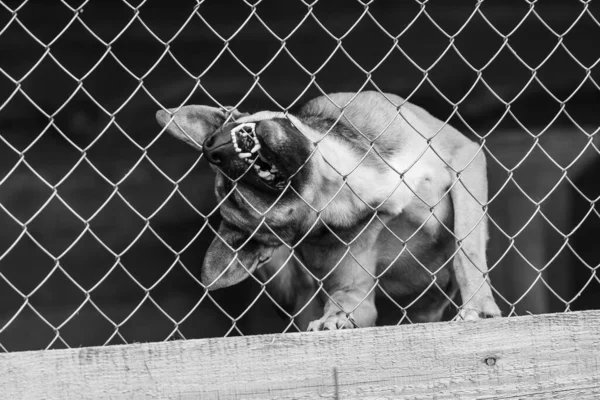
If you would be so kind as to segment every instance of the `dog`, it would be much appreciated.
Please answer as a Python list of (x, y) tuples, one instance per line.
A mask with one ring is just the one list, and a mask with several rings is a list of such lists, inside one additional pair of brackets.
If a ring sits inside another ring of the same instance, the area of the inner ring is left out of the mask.
[[(255, 274), (298, 321), (299, 328), (312, 331), (373, 326), (391, 321), (376, 305), (385, 300), (401, 313), (391, 319), (397, 323), (404, 319), (413, 322), (440, 321), (450, 303), (458, 307), (457, 319), (474, 320), (501, 316), (493, 296), (486, 263), (487, 221), (487, 181), (485, 156), (481, 147), (449, 125), (437, 119), (421, 108), (393, 94), (367, 91), (356, 93), (333, 93), (310, 100), (295, 113), (262, 111), (250, 115), (233, 109), (194, 105), (158, 111), (156, 117), (163, 129), (201, 151), (216, 172), (215, 191), (223, 220), (202, 264), (201, 281), (210, 290), (231, 286)], [(462, 302), (460, 306), (453, 302), (458, 291)]]

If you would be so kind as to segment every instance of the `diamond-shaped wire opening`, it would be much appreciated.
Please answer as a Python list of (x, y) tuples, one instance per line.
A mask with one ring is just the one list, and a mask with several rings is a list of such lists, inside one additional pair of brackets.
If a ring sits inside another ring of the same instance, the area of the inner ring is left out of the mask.
[[(304, 70), (298, 66), (297, 62), (289, 55), (284, 51), (275, 58), (268, 61), (268, 64), (261, 68), (260, 80), (255, 88), (248, 94), (255, 98), (260, 98), (266, 94), (276, 92), (276, 89), (284, 79), (281, 75), (281, 71), (285, 71), (286, 75), (286, 85), (289, 89), (285, 92), (285, 97), (273, 97), (269, 95), (276, 109), (280, 110), (287, 109), (297, 104), (297, 100), (303, 96), (305, 92), (311, 88), (312, 84), (312, 80)], [(247, 103), (253, 103), (250, 99)]]
[[(131, 70), (131, 66), (126, 65), (119, 59), (114, 56), (114, 52), (111, 51), (87, 73), (83, 82), (83, 89), (91, 101), (96, 105), (99, 113), (111, 117), (129, 102), (134, 94), (140, 89), (140, 83), (141, 77), (137, 75)], [(142, 73), (146, 73), (145, 69)]]
[[(6, 74), (16, 81), (21, 80), (28, 72), (32, 71), (39, 62), (45, 57), (46, 53), (45, 44), (38, 39), (22, 24), (18, 18), (14, 17), (9, 19), (8, 24), (4, 25), (0, 29), (0, 46), (3, 56), (0, 60), (0, 73)], [(19, 63), (10, 63), (7, 61), (13, 58), (8, 56), (11, 54), (19, 54)]]
[[(262, 71), (278, 58), (279, 53), (283, 52), (284, 46), (281, 41), (271, 33), (259, 19), (253, 16), (246, 21), (242, 29), (238, 31), (227, 43), (227, 51), (246, 69), (250, 71), (254, 75), (262, 75)], [(260, 46), (251, 44), (253, 43), (260, 42)], [(251, 36), (247, 33), (252, 32)]]
[(329, 93), (335, 91), (357, 91), (361, 89), (369, 83), (369, 79), (365, 75), (362, 68), (351, 60), (341, 49), (336, 48), (332, 56), (330, 56), (319, 70), (319, 80), (315, 82), (315, 85), (321, 93)]
[[(13, 289), (18, 291), (24, 296), (26, 296), (43, 286), (43, 282), (56, 266), (55, 262), (49, 254), (41, 248), (38, 242), (30, 237), (27, 231), (11, 242), (9, 246), (3, 246), (3, 250), (2, 259), (0, 263), (5, 280)], [(24, 259), (30, 260), (25, 266), (21, 261)]]
[[(503, 36), (498, 34), (498, 30), (494, 29), (479, 11), (471, 16), (467, 23), (455, 34), (454, 49), (474, 70), (473, 72), (484, 71), (486, 67), (496, 56), (496, 55), (506, 44)], [(485, 46), (479, 46), (473, 47), (474, 40), (478, 43), (485, 43)]]
[[(129, 275), (139, 283), (140, 287), (148, 289), (151, 288), (158, 283), (176, 267), (176, 256), (170, 248), (166, 244), (154, 231), (150, 224), (127, 248), (127, 250), (121, 259), (121, 263)], [(161, 268), (151, 268), (137, 261), (147, 254), (152, 258), (160, 261), (157, 265), (164, 266)]]
[(27, 222), (35, 216), (53, 196), (53, 191), (31, 168), (23, 163), (19, 163), (17, 167), (4, 177), (0, 187), (0, 202), (2, 210), (16, 222), (22, 225)]
[(339, 6), (344, 8), (344, 13), (341, 15), (332, 13), (326, 8), (325, 8), (323, 3), (315, 2), (311, 11), (311, 18), (315, 20), (321, 27), (325, 31), (331, 36), (339, 39), (345, 37), (345, 35), (353, 30), (356, 24), (366, 17), (366, 8), (359, 2), (350, 2), (336, 1)]
[(127, 176), (125, 180), (119, 185), (119, 192), (127, 203), (143, 218), (149, 218), (162, 208), (163, 205), (174, 195), (175, 191), (174, 185), (150, 163), (147, 158), (143, 158)]
[[(164, 44), (157, 40), (152, 31), (151, 32), (140, 17), (134, 18), (132, 17), (126, 26), (116, 37), (111, 43), (111, 51), (109, 56), (124, 70), (134, 78), (141, 80), (157, 65), (164, 55), (165, 51)], [(131, 49), (141, 45), (139, 44), (143, 42), (144, 51), (131, 51)]]
[(503, 5), (498, 1), (487, 1), (480, 4), (478, 15), (479, 14), (486, 19), (489, 25), (495, 29), (499, 35), (510, 37), (510, 34), (527, 21), (527, 18), (531, 13), (532, 8), (530, 3), (522, 2), (511, 3), (510, 12), (499, 12), (502, 8)]
[(105, 279), (107, 274), (115, 267), (115, 257), (91, 232), (86, 232), (69, 251), (62, 256), (60, 262), (64, 271), (86, 291), (90, 291), (101, 282)]
[[(554, 53), (555, 49), (558, 48), (559, 40), (554, 33), (547, 28), (532, 12), (523, 20), (523, 22), (510, 36), (509, 42), (507, 46), (521, 62), (529, 68), (534, 69), (543, 62), (547, 58)], [(525, 48), (522, 44), (525, 37), (535, 41), (536, 45), (534, 48)]]
[[(423, 11), (430, 20), (437, 25), (439, 29), (447, 34), (452, 36), (461, 31), (466, 26), (470, 25), (472, 22), (472, 17), (478, 13), (484, 3), (474, 5), (468, 0), (455, 1), (451, 6), (449, 3), (435, 3), (427, 4)], [(447, 17), (451, 14), (451, 18)]]
[[(36, 105), (31, 102), (27, 95), (23, 93), (22, 86), (16, 86), (1, 109), (2, 115), (0, 122), (4, 128), (0, 140), (4, 146), (8, 147), (16, 154), (26, 151), (49, 129), (50, 125), (47, 114)], [(0, 160), (1, 163), (5, 160)]]
[(180, 321), (180, 332), (187, 338), (224, 337), (231, 329), (231, 319), (209, 298), (204, 296), (198, 301), (197, 301)]
[[(51, 272), (50, 271), (42, 285), (28, 298), (30, 306), (38, 311), (51, 326), (58, 328), (73, 317), (84, 303), (86, 303), (86, 294), (82, 287), (71, 277), (65, 273), (60, 263), (57, 263)], [(55, 307), (58, 305), (62, 307)]]
[[(162, 36), (163, 40), (168, 43), (168, 53), (163, 57), (171, 59), (180, 67), (181, 71), (185, 73), (186, 77), (182, 78), (182, 82), (189, 83), (191, 78), (200, 76), (207, 71), (214, 62), (223, 54), (227, 52), (227, 48), (224, 44), (223, 40), (214, 34), (213, 30), (192, 10), (188, 10), (189, 15), (187, 15), (184, 23), (180, 25), (178, 30)], [(164, 87), (164, 82), (160, 82), (159, 85)], [(245, 38), (246, 41), (251, 39)]]
[(62, 180), (58, 188), (61, 197), (64, 201), (72, 210), (76, 214), (84, 221), (88, 221), (93, 220), (95, 214), (101, 211), (106, 205), (115, 195), (114, 187), (101, 176), (94, 168), (84, 161), (80, 163), (75, 167), (67, 178)]
[[(425, 14), (419, 13), (409, 25), (398, 39), (398, 46), (417, 67), (423, 70), (429, 69), (447, 50), (451, 44), (446, 35), (437, 28)], [(427, 46), (427, 51), (421, 51), (422, 46)]]
[[(95, 137), (88, 150), (86, 150), (84, 161), (99, 176), (110, 185), (118, 185), (124, 182), (131, 173), (135, 170), (137, 165), (144, 159), (143, 150), (140, 145), (124, 134), (118, 123), (113, 122), (104, 127), (101, 135)], [(148, 166), (148, 170), (154, 170), (153, 166)], [(118, 157), (110, 156), (118, 153)]]
[(423, 12), (423, 6), (418, 2), (408, 2), (402, 4), (402, 12), (396, 12), (395, 8), (400, 4), (389, 0), (387, 1), (376, 1), (369, 4), (368, 14), (367, 17), (375, 21), (380, 27), (383, 30), (390, 35), (395, 37), (402, 36), (406, 29), (411, 26), (417, 16)]
[[(251, 301), (246, 300), (247, 308), (241, 312), (237, 323), (241, 332), (247, 334), (247, 332), (256, 332), (256, 334), (264, 334), (284, 332), (289, 324), (289, 318), (279, 309), (273, 303), (264, 290), (258, 284), (252, 283), (248, 289), (248, 297)], [(261, 323), (264, 319), (265, 323)]]
[(113, 196), (109, 198), (99, 210), (89, 219), (90, 231), (98, 240), (102, 244), (116, 256), (122, 254), (136, 239), (144, 231), (146, 224), (142, 217), (121, 197), (119, 192), (115, 191)]
[(67, 73), (72, 77), (76, 79), (80, 79), (84, 78), (104, 61), (107, 51), (107, 45), (100, 40), (95, 32), (89, 30), (76, 13), (71, 13), (71, 19), (70, 24), (57, 35), (52, 41), (48, 58), (52, 58)]
[(62, 341), (57, 340), (51, 348), (62, 348), (66, 347), (65, 342), (70, 348), (93, 346), (99, 343), (105, 343), (106, 339), (114, 334), (115, 328), (114, 324), (93, 305), (91, 301), (87, 301), (60, 327), (60, 336)]
[[(150, 297), (146, 297), (129, 315), (125, 316), (124, 321), (119, 327), (119, 332), (126, 341), (138, 340), (154, 342), (163, 341), (169, 338), (176, 326), (164, 312), (152, 302)], [(115, 310), (118, 312), (121, 310)]]
[[(44, 205), (27, 225), (27, 228), (31, 235), (45, 251), (55, 257), (59, 257), (69, 251), (77, 242), (84, 232), (86, 227), (80, 216), (75, 213), (71, 207), (67, 204), (57, 195)], [(60, 235), (56, 234), (60, 231)]]
[[(93, 35), (95, 39), (94, 42), (98, 44), (118, 43), (123, 33), (136, 17), (135, 2), (118, 1), (108, 7), (102, 4), (91, 1), (86, 3), (83, 12), (78, 12), (78, 23), (86, 28), (89, 34)], [(77, 10), (83, 2), (72, 1), (72, 7)], [(162, 12), (178, 9), (176, 7), (170, 7)], [(104, 23), (110, 19), (110, 24)], [(141, 7), (142, 10), (146, 7)]]
[[(312, 14), (306, 6), (300, 2), (291, 2), (285, 3), (275, 0), (263, 0), (257, 6), (257, 11), (254, 17), (260, 20), (262, 25), (266, 28), (271, 31), (273, 36), (282, 39), (292, 38), (299, 34), (299, 30), (303, 24), (310, 20)], [(282, 14), (286, 16), (285, 20), (281, 19)]]
[[(580, 3), (573, 3), (568, 6), (563, 8), (559, 11), (555, 5), (547, 3), (537, 5), (532, 9), (537, 18), (550, 30), (556, 33), (561, 34), (567, 31), (572, 27), (579, 23), (581, 17), (586, 14), (590, 4)], [(561, 18), (556, 18), (557, 11), (560, 12)]]
[(196, 14), (204, 21), (206, 25), (210, 27), (215, 36), (225, 39), (228, 39), (235, 35), (238, 30), (242, 27), (249, 18), (253, 11), (251, 5), (245, 2), (228, 2), (226, 10), (226, 18), (223, 18), (223, 7), (215, 2), (207, 1), (203, 1), (195, 8)]
[(1, 351), (22, 351), (46, 349), (53, 339), (57, 337), (56, 332), (34, 311), (27, 305), (26, 305), (14, 319), (7, 320), (3, 318), (6, 328), (0, 334), (0, 340), (2, 343)]
[[(189, 39), (189, 36), (178, 34), (190, 19), (197, 9), (197, 4), (188, 4), (184, 7), (164, 7), (162, 3), (143, 1), (138, 1), (139, 7), (133, 2), (128, 3), (139, 12), (139, 18), (147, 28), (148, 31), (160, 41), (165, 42), (171, 41), (172, 45), (178, 41), (172, 38), (180, 38), (185, 41)], [(133, 15), (133, 9), (129, 12)], [(210, 5), (211, 1), (206, 3)]]
[[(564, 45), (575, 61), (587, 67), (595, 65), (600, 57), (600, 49), (589, 42), (597, 35), (600, 34), (600, 26), (598, 23), (597, 13), (591, 13), (588, 8), (588, 11), (578, 19), (576, 23), (572, 25), (564, 36)], [(558, 31), (561, 33), (564, 31)]]
[[(346, 53), (352, 63), (356, 63), (367, 73), (372, 73), (394, 48), (396, 44), (396, 40), (380, 28), (376, 21), (366, 16), (361, 18), (353, 25), (351, 29), (344, 33), (343, 39), (341, 42), (341, 50)], [(368, 53), (364, 53), (364, 38), (365, 32), (372, 32), (371, 35), (373, 42)]]
[(95, 145), (102, 137), (110, 127), (111, 123), (111, 118), (99, 104), (96, 99), (90, 96), (85, 86), (79, 86), (70, 93), (70, 97), (63, 103), (58, 104), (54, 107), (58, 110), (53, 113), (54, 128), (57, 136), (61, 136), (62, 141), (66, 141), (75, 149), (82, 153)]
[[(318, 73), (321, 68), (327, 64), (328, 60), (337, 50), (339, 44), (335, 38), (322, 28), (318, 21), (311, 17), (311, 13), (298, 25), (294, 29), (293, 33), (289, 34), (283, 38), (285, 42), (284, 52), (290, 54), (294, 59), (300, 68), (304, 69), (307, 76)], [(313, 46), (306, 46), (307, 42), (317, 44)]]
[(596, 309), (600, 306), (598, 302), (598, 298), (597, 294), (600, 290), (600, 283), (597, 278), (597, 274), (591, 276), (586, 280), (581, 281), (579, 286), (580, 290), (575, 297), (571, 301), (569, 309), (576, 311), (581, 310)]

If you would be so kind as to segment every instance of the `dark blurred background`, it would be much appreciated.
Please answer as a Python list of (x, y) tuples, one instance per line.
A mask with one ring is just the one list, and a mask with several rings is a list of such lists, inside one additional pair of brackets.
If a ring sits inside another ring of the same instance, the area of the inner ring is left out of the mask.
[(600, 194), (598, 142), (591, 137), (600, 127), (599, 3), (551, 0), (530, 3), (515, 0), (457, 1), (418, 1), (375, 0), (366, 7), (357, 1), (320, 0), (310, 8), (300, 1), (262, 0), (257, 6), (240, 1), (91, 0), (78, 12), (79, 0), (0, 1), (0, 349), (8, 351), (273, 332), (282, 332), (288, 324), (265, 294), (252, 304), (261, 287), (251, 281), (208, 295), (198, 283), (199, 267), (213, 234), (207, 224), (218, 226), (211, 172), (196, 151), (161, 132), (153, 116), (159, 108), (191, 103), (237, 106), (244, 111), (293, 107), (324, 92), (378, 89), (406, 97), (475, 139), (485, 136), (489, 166), (491, 237), (488, 255), (498, 302), (506, 315), (600, 308), (600, 281), (596, 273), (600, 259), (600, 217), (593, 204)]

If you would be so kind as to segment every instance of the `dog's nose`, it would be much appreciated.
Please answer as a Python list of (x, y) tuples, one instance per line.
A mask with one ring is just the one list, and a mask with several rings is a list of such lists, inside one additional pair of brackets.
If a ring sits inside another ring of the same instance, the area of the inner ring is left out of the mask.
[(236, 155), (229, 130), (224, 129), (220, 129), (210, 136), (204, 141), (202, 151), (209, 162), (215, 165), (221, 164), (229, 157)]

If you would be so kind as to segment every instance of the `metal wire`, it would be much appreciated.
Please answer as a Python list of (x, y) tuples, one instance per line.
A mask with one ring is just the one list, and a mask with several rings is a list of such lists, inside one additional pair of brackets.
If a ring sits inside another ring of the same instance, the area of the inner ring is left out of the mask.
[[(0, 39), (10, 27), (18, 26), (43, 49), (42, 55), (22, 76), (16, 77), (0, 67), (0, 75), (11, 83), (13, 90), (0, 106), (0, 113), (19, 94), (47, 119), (47, 123), (30, 145), (20, 149), (0, 134), (0, 142), (13, 152), (18, 161), (0, 177), (0, 190), (19, 168), (26, 168), (51, 194), (30, 217), (20, 219), (0, 201), (0, 210), (20, 228), (19, 236), (0, 253), (0, 262), (8, 257), (22, 241), (29, 240), (52, 261), (53, 266), (39, 283), (29, 290), (24, 290), (12, 282), (0, 268), (0, 279), (22, 299), (21, 305), (8, 317), (0, 321), (0, 335), (23, 317), (24, 310), (32, 311), (54, 334), (44, 348), (75, 345), (63, 336), (64, 327), (75, 319), (84, 307), (92, 306), (113, 329), (102, 344), (129, 341), (122, 335), (122, 327), (130, 321), (145, 303), (150, 302), (173, 327), (163, 339), (186, 338), (180, 328), (202, 304), (212, 304), (231, 324), (225, 335), (244, 334), (237, 323), (250, 312), (262, 295), (290, 321), (281, 331), (287, 331), (297, 326), (294, 320), (318, 294), (310, 295), (305, 305), (294, 313), (284, 310), (266, 288), (277, 274), (265, 282), (252, 278), (261, 288), (254, 299), (234, 317), (198, 279), (197, 268), (185, 264), (181, 256), (203, 233), (210, 232), (213, 237), (220, 235), (208, 220), (219, 213), (219, 207), (231, 196), (243, 196), (234, 179), (229, 193), (208, 212), (201, 211), (181, 190), (182, 183), (202, 161), (199, 157), (178, 179), (172, 179), (152, 158), (149, 151), (165, 133), (162, 129), (149, 143), (142, 145), (117, 122), (117, 115), (137, 93), (143, 92), (164, 110), (175, 105), (161, 104), (144, 82), (163, 61), (171, 60), (213, 101), (212, 105), (225, 108), (204, 86), (203, 78), (225, 53), (231, 56), (253, 79), (252, 86), (233, 108), (240, 106), (252, 90), (259, 89), (274, 104), (274, 109), (288, 115), (290, 108), (298, 104), (311, 86), (328, 96), (316, 78), (336, 53), (342, 53), (366, 78), (357, 93), (369, 86), (379, 88), (372, 75), (393, 54), (401, 54), (424, 76), (413, 92), (406, 95), (406, 101), (411, 101), (418, 88), (428, 84), (453, 110), (433, 136), (435, 137), (452, 119), (461, 121), (478, 140), (479, 150), (502, 168), (507, 176), (500, 189), (512, 184), (536, 209), (518, 232), (506, 232), (498, 221), (487, 215), (491, 227), (498, 231), (508, 243), (503, 255), (488, 267), (495, 273), (508, 251), (516, 252), (535, 273), (536, 277), (520, 298), (510, 301), (494, 288), (496, 297), (508, 310), (507, 315), (514, 315), (516, 306), (536, 284), (543, 284), (564, 306), (564, 311), (569, 311), (571, 305), (594, 281), (599, 283), (598, 266), (590, 264), (577, 254), (570, 240), (585, 218), (569, 232), (563, 232), (544, 211), (542, 206), (560, 184), (568, 184), (590, 204), (585, 216), (600, 215), (595, 206), (598, 198), (591, 198), (579, 189), (567, 172), (588, 150), (598, 154), (597, 129), (591, 132), (579, 125), (565, 106), (584, 83), (600, 88), (591, 75), (599, 60), (589, 65), (579, 61), (563, 40), (584, 17), (600, 24), (589, 8), (591, 1), (580, 1), (580, 13), (564, 31), (558, 32), (549, 25), (536, 9), (538, 2), (528, 1), (529, 10), (509, 33), (497, 28), (482, 8), (483, 0), (475, 2), (472, 12), (453, 33), (441, 27), (429, 10), (429, 1), (416, 1), (419, 10), (411, 21), (397, 34), (392, 34), (381, 25), (370, 9), (374, 1), (357, 2), (364, 8), (355, 22), (343, 34), (335, 34), (314, 12), (316, 2), (299, 1), (306, 7), (303, 17), (285, 36), (278, 35), (257, 11), (260, 2), (247, 2), (247, 16), (235, 31), (226, 35), (215, 29), (203, 14), (203, 1), (198, 1), (186, 20), (168, 41), (156, 35), (140, 14), (147, 1), (135, 5), (123, 0), (122, 4), (130, 9), (130, 20), (112, 40), (105, 40), (81, 18), (92, 0), (83, 1), (77, 8), (62, 0), (62, 6), (71, 13), (69, 20), (52, 40), (42, 40), (20, 19), (20, 12), (31, 2), (27, 0), (13, 7), (0, 0), (0, 5), (10, 16), (4, 27), (0, 27)], [(488, 147), (489, 138), (500, 121), (485, 134), (470, 127), (459, 108), (478, 85), (484, 85), (504, 108), (503, 118), (512, 118), (533, 141), (528, 151), (513, 167), (507, 167)], [(222, 44), (222, 49), (203, 72), (195, 75), (183, 65), (172, 50), (172, 46), (190, 21), (200, 21)], [(32, 233), (31, 225), (53, 200), (60, 202), (85, 228), (61, 253), (49, 250)], [(109, 119), (107, 124), (89, 144), (81, 146), (60, 128), (55, 119), (78, 93), (84, 93)], [(29, 95), (24, 85), (29, 76), (48, 58), (76, 83), (75, 91), (53, 112), (48, 112)], [(103, 55), (83, 76), (74, 75), (53, 53), (53, 46), (74, 23), (80, 24), (104, 49)], [(136, 87), (120, 107), (110, 112), (85, 88), (86, 79), (106, 60), (113, 60), (136, 81)], [(30, 151), (50, 129), (54, 130), (78, 152), (78, 160), (57, 182), (51, 183), (30, 162)], [(109, 129), (117, 129), (140, 153), (139, 158), (120, 179), (112, 179), (92, 162), (89, 153)], [(63, 261), (85, 235), (91, 235), (115, 260), (93, 286), (84, 287), (63, 265)], [(82, 216), (61, 193), (61, 187), (81, 165), (87, 166), (111, 188), (111, 193), (90, 216)], [(117, 198), (140, 219), (144, 226), (125, 248), (117, 251), (93, 229), (92, 222)], [(167, 197), (149, 214), (142, 213), (124, 196), (121, 188), (143, 163), (149, 163), (172, 187)], [(178, 251), (150, 223), (174, 198), (181, 198), (202, 222), (190, 241)], [(132, 72), (112, 50), (133, 23), (140, 24), (163, 49), (160, 57), (141, 74)], [(305, 89), (287, 106), (280, 104), (261, 83), (260, 77), (284, 53), (311, 79)], [(152, 283), (142, 282), (123, 262), (123, 258), (142, 236), (151, 234), (175, 259)], [(30, 300), (56, 274), (62, 274), (83, 296), (81, 303), (59, 322), (51, 321)], [(230, 44), (250, 21), (258, 22), (280, 45), (272, 57), (259, 69), (252, 70), (234, 52)], [(537, 133), (521, 123), (511, 107), (532, 82), (537, 83), (560, 107), (554, 119)], [(416, 20), (427, 19), (447, 41), (446, 49), (427, 67), (419, 66), (399, 43)], [(336, 43), (331, 55), (319, 66), (310, 70), (294, 56), (286, 43), (309, 21), (313, 22)], [(344, 46), (344, 40), (365, 20), (371, 20), (389, 40), (389, 52), (370, 69), (364, 68)], [(562, 239), (562, 246), (553, 258), (542, 265), (528, 260), (527, 255), (514, 243), (535, 217), (542, 217)], [(503, 51), (508, 51), (532, 74), (523, 89), (511, 99), (502, 98), (482, 74)], [(548, 282), (544, 273), (562, 249), (568, 249), (589, 270), (590, 276), (572, 298), (563, 298)], [(560, 48), (586, 73), (579, 86), (566, 98), (560, 99), (540, 80), (538, 72)], [(176, 317), (153, 298), (152, 291), (180, 267), (201, 295), (188, 312)], [(484, 65), (477, 67), (464, 57), (455, 41), (477, 16), (502, 40), (501, 46)], [(542, 136), (551, 129), (558, 115), (568, 118), (587, 139), (587, 145), (566, 165), (557, 162), (542, 144)], [(122, 272), (143, 294), (137, 305), (117, 319), (97, 304), (95, 297), (98, 289), (116, 272)], [(516, 171), (526, 162), (533, 151), (542, 151), (561, 172), (561, 177), (543, 197), (534, 197), (514, 179)], [(430, 72), (452, 50), (477, 77), (461, 99), (452, 102), (431, 78)], [(520, 27), (533, 18), (556, 38), (556, 44), (536, 66), (525, 61), (510, 41)], [(336, 237), (336, 232), (321, 220), (323, 210), (345, 189), (360, 197), (348, 183), (346, 177), (358, 168), (370, 154), (379, 156), (375, 148), (376, 138), (351, 171), (337, 172), (343, 177), (342, 184), (319, 210), (303, 199), (301, 193), (295, 192), (318, 217), (313, 226), (321, 222)], [(317, 289), (323, 289), (323, 282), (347, 256), (361, 264), (349, 247), (367, 228), (368, 224), (350, 241), (337, 237), (346, 247), (346, 252), (327, 275), (316, 277), (296, 254), (297, 245), (287, 246), (290, 253), (281, 268), (293, 259), (315, 283)], [(409, 304), (400, 305), (380, 286), (380, 292), (401, 311), (400, 323), (410, 320), (406, 312), (429, 290), (441, 290), (436, 281), (437, 271), (429, 272), (423, 262), (412, 256), (431, 277), (429, 287)], [(363, 268), (375, 283), (351, 312), (360, 306), (368, 296), (376, 290), (380, 279), (390, 268), (389, 264), (381, 274), (374, 274)], [(267, 228), (277, 235), (264, 221), (271, 208), (262, 211), (249, 204), (263, 218), (254, 231)], [(374, 212), (370, 220), (386, 225), (377, 212), (387, 198), (377, 206), (364, 204)], [(454, 173), (456, 177), (445, 195), (456, 185), (460, 185), (460, 174), (472, 164), (473, 159)], [(481, 206), (486, 212), (500, 194), (500, 190)], [(396, 259), (409, 250), (402, 239), (386, 228), (403, 246)], [(419, 229), (433, 218), (436, 204), (431, 204), (430, 213)], [(402, 118), (399, 108), (405, 104), (394, 104), (398, 111), (395, 119)], [(405, 180), (399, 180), (398, 185), (390, 190), (389, 198)], [(455, 254), (461, 251), (461, 238), (457, 238), (458, 244)], [(192, 96), (191, 92), (179, 106), (185, 105)], [(337, 301), (330, 294), (322, 291), (333, 302)], [(9, 351), (2, 343), (0, 338), (0, 350)], [(406, 175), (406, 171), (396, 171), (399, 177)], [(342, 112), (336, 122), (342, 118), (344, 105), (339, 105)], [(408, 185), (408, 189), (420, 198), (416, 191)], [(449, 299), (457, 309), (460, 305)], [(386, 129), (393, 121), (386, 121)]]

